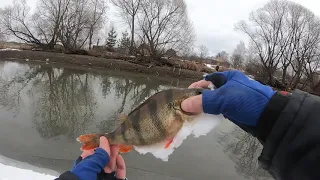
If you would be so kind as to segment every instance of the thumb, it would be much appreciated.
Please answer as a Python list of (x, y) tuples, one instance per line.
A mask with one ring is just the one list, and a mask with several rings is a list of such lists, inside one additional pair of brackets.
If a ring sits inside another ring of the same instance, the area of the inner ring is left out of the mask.
[(186, 112), (195, 114), (199, 114), (203, 112), (202, 101), (202, 97), (204, 96), (200, 95), (198, 96), (194, 96), (189, 98), (185, 100), (181, 103), (181, 109)]
[(100, 143), (99, 147), (105, 150), (108, 154), (110, 157), (110, 146), (108, 141), (106, 137), (102, 136), (100, 138)]

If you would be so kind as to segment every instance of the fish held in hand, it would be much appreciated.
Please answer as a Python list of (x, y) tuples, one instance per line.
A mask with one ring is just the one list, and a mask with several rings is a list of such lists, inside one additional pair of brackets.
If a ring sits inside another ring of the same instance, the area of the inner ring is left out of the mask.
[[(150, 152), (157, 151), (161, 154), (161, 151), (168, 151), (165, 156), (154, 155), (162, 160), (166, 160), (168, 155), (169, 155), (173, 152), (173, 148), (178, 146), (183, 142), (176, 139), (183, 134), (188, 136), (195, 130), (189, 127), (197, 127), (196, 123), (200, 116), (185, 112), (181, 108), (181, 103), (186, 99), (193, 96), (202, 95), (202, 89), (168, 89), (155, 94), (149, 98), (128, 115), (120, 115), (119, 118), (121, 122), (120, 126), (113, 132), (106, 134), (88, 134), (80, 136), (77, 140), (83, 143), (82, 150), (90, 150), (99, 147), (99, 137), (104, 136), (108, 139), (110, 144), (120, 144), (120, 152), (125, 153), (129, 152), (134, 149), (143, 154)], [(189, 129), (187, 134), (183, 130), (186, 125)], [(208, 120), (208, 124), (213, 120)]]

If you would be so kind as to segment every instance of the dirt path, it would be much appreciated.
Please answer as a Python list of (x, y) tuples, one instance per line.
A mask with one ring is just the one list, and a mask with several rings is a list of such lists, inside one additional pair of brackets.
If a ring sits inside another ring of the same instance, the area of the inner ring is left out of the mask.
[(39, 61), (44, 62), (48, 61), (48, 63), (62, 63), (70, 65), (90, 67), (101, 67), (109, 69), (116, 70), (132, 72), (154, 75), (162, 77), (173, 77), (185, 79), (190, 79), (197, 80), (203, 77), (203, 72), (197, 72), (189, 70), (181, 69), (183, 70), (175, 69), (171, 67), (166, 67), (154, 66), (149, 68), (147, 65), (145, 66), (132, 63), (122, 60), (112, 59), (108, 59), (95, 57), (82, 55), (75, 55), (59, 53), (48, 52), (34, 51), (0, 51), (0, 60), (9, 60), (7, 59), (18, 61), (26, 61), (27, 58), (29, 62), (35, 61)]

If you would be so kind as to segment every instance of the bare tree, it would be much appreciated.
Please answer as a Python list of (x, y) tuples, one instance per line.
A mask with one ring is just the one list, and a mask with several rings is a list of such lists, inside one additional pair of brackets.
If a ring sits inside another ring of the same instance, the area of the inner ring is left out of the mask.
[(319, 81), (317, 78), (319, 76), (318, 72), (319, 74), (318, 70), (320, 66), (320, 62), (319, 55), (317, 55), (317, 57), (312, 59), (308, 59), (306, 63), (304, 65), (304, 69), (303, 73), (307, 80), (304, 83), (302, 87), (309, 85), (310, 89), (309, 89), (310, 91), (314, 89), (317, 85)]
[(311, 12), (309, 11), (304, 12), (308, 15), (306, 20), (309, 22), (305, 25), (307, 27), (303, 29), (303, 33), (299, 41), (299, 43), (297, 43), (298, 48), (295, 51), (295, 58), (291, 65), (295, 73), (295, 75), (291, 84), (291, 88), (296, 88), (298, 85), (302, 76), (304, 71), (307, 72), (307, 77), (310, 78), (308, 81), (311, 82), (313, 77), (313, 72), (317, 69), (318, 63), (316, 63), (318, 60), (320, 54), (319, 54), (320, 32), (320, 22), (318, 18)]
[(92, 40), (97, 31), (101, 29), (106, 9), (106, 5), (104, 1), (105, 0), (39, 0), (36, 11), (33, 15), (29, 14), (30, 9), (27, 5), (25, 0), (21, 0), (15, 1), (13, 5), (1, 9), (0, 13), (1, 17), (0, 18), (1, 26), (6, 28), (5, 30), (25, 42), (35, 44), (52, 50), (56, 44), (60, 42), (67, 50), (78, 49), (82, 48), (89, 43), (89, 50), (92, 45)]
[(203, 45), (202, 44), (199, 48), (200, 53), (199, 51), (199, 57), (202, 59), (206, 58), (208, 55), (209, 51), (207, 47)]
[(250, 25), (244, 21), (239, 22), (235, 28), (247, 34), (254, 45), (256, 53), (259, 55), (259, 59), (263, 66), (265, 70), (268, 81), (269, 84), (273, 84), (273, 76), (280, 62), (280, 58), (282, 50), (280, 44), (283, 37), (283, 33), (282, 28), (285, 22), (285, 16), (287, 12), (287, 1), (272, 0), (262, 8), (258, 9), (250, 14)]
[(135, 26), (136, 20), (141, 4), (142, 0), (111, 0), (111, 1), (115, 6), (119, 8), (123, 17), (128, 24), (131, 29), (131, 41), (130, 50), (130, 54), (132, 54), (134, 49), (135, 35)]
[(6, 34), (0, 26), (0, 42), (5, 40), (6, 39), (5, 36)]
[(29, 13), (30, 9), (31, 8), (27, 5), (25, 0), (18, 0), (20, 1), (15, 1), (14, 0), (13, 5), (5, 7), (1, 9), (0, 10), (0, 22), (5, 31), (13, 35), (20, 40), (24, 42), (29, 43), (40, 45), (44, 45), (44, 42), (38, 37), (36, 32), (32, 27), (31, 19), (31, 15)]
[(91, 0), (89, 3), (89, 12), (89, 49), (93, 48), (92, 47), (92, 43), (93, 37), (96, 32), (102, 28), (102, 25), (107, 8), (107, 7), (104, 0)]
[(306, 65), (313, 61), (314, 57), (317, 53), (319, 42), (319, 28), (320, 24), (318, 19), (311, 11), (300, 5), (292, 2), (287, 4), (288, 12), (283, 30), (284, 37), (281, 43), (282, 49), (281, 63), (282, 67), (282, 83), (285, 84), (287, 80), (287, 72), (290, 67), (295, 73), (288, 86), (296, 87), (301, 79), (303, 73), (306, 69)]
[(223, 62), (227, 62), (228, 60), (228, 56), (229, 56), (227, 52), (223, 51), (222, 51), (218, 53), (217, 52), (216, 59)]
[(35, 25), (35, 27), (38, 33), (45, 41), (48, 45), (48, 49), (53, 49), (55, 44), (57, 43), (59, 37), (58, 36), (60, 32), (61, 28), (61, 24), (63, 21), (66, 15), (68, 9), (70, 5), (71, 0), (39, 0), (39, 3), (37, 7), (37, 10), (33, 16), (33, 20)]
[(88, 2), (88, 0), (71, 0), (70, 5), (67, 9), (66, 13), (61, 23), (59, 33), (59, 38), (64, 47), (69, 51), (75, 50), (83, 48), (89, 37), (90, 33), (88, 33), (89, 29), (88, 24), (90, 24), (89, 14), (87, 10)]
[(246, 52), (246, 48), (244, 42), (241, 41), (237, 46), (232, 55), (231, 60), (231, 64), (234, 68), (238, 69), (242, 68), (243, 65), (245, 60)]
[(267, 76), (269, 85), (273, 85), (274, 76), (276, 72), (282, 75), (282, 84), (292, 88), (304, 88), (307, 86), (314, 86), (314, 82), (313, 78), (315, 72), (318, 67), (320, 37), (320, 22), (319, 18), (315, 16), (313, 12), (299, 4), (293, 2), (282, 0), (272, 0), (262, 8), (250, 14), (250, 25), (243, 21), (237, 24), (236, 28), (246, 33), (254, 46), (255, 53), (263, 67), (262, 73), (266, 72), (266, 78)]
[(150, 54), (153, 59), (157, 59), (165, 53), (165, 49), (175, 49), (176, 51), (180, 51), (185, 48), (193, 44), (194, 36), (193, 29), (189, 21), (186, 4), (183, 0), (143, 0), (141, 3), (141, 10), (139, 14), (139, 27), (140, 29), (139, 36), (141, 40), (148, 48)]

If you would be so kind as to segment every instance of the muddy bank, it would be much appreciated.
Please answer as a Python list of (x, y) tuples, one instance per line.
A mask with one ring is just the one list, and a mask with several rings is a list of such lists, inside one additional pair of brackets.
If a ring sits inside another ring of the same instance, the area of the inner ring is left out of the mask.
[(163, 77), (174, 77), (178, 78), (187, 79), (197, 80), (202, 78), (204, 73), (183, 69), (179, 69), (171, 67), (165, 67), (155, 66), (149, 67), (149, 65), (141, 65), (117, 59), (108, 59), (102, 58), (83, 55), (73, 55), (69, 54), (48, 52), (34, 51), (0, 51), (0, 60), (9, 60), (7, 59), (18, 61), (27, 61), (31, 62), (34, 61), (50, 63), (61, 63), (70, 65), (75, 66), (82, 66), (96, 68), (103, 68), (115, 70), (133, 72), (137, 73), (148, 74)]

